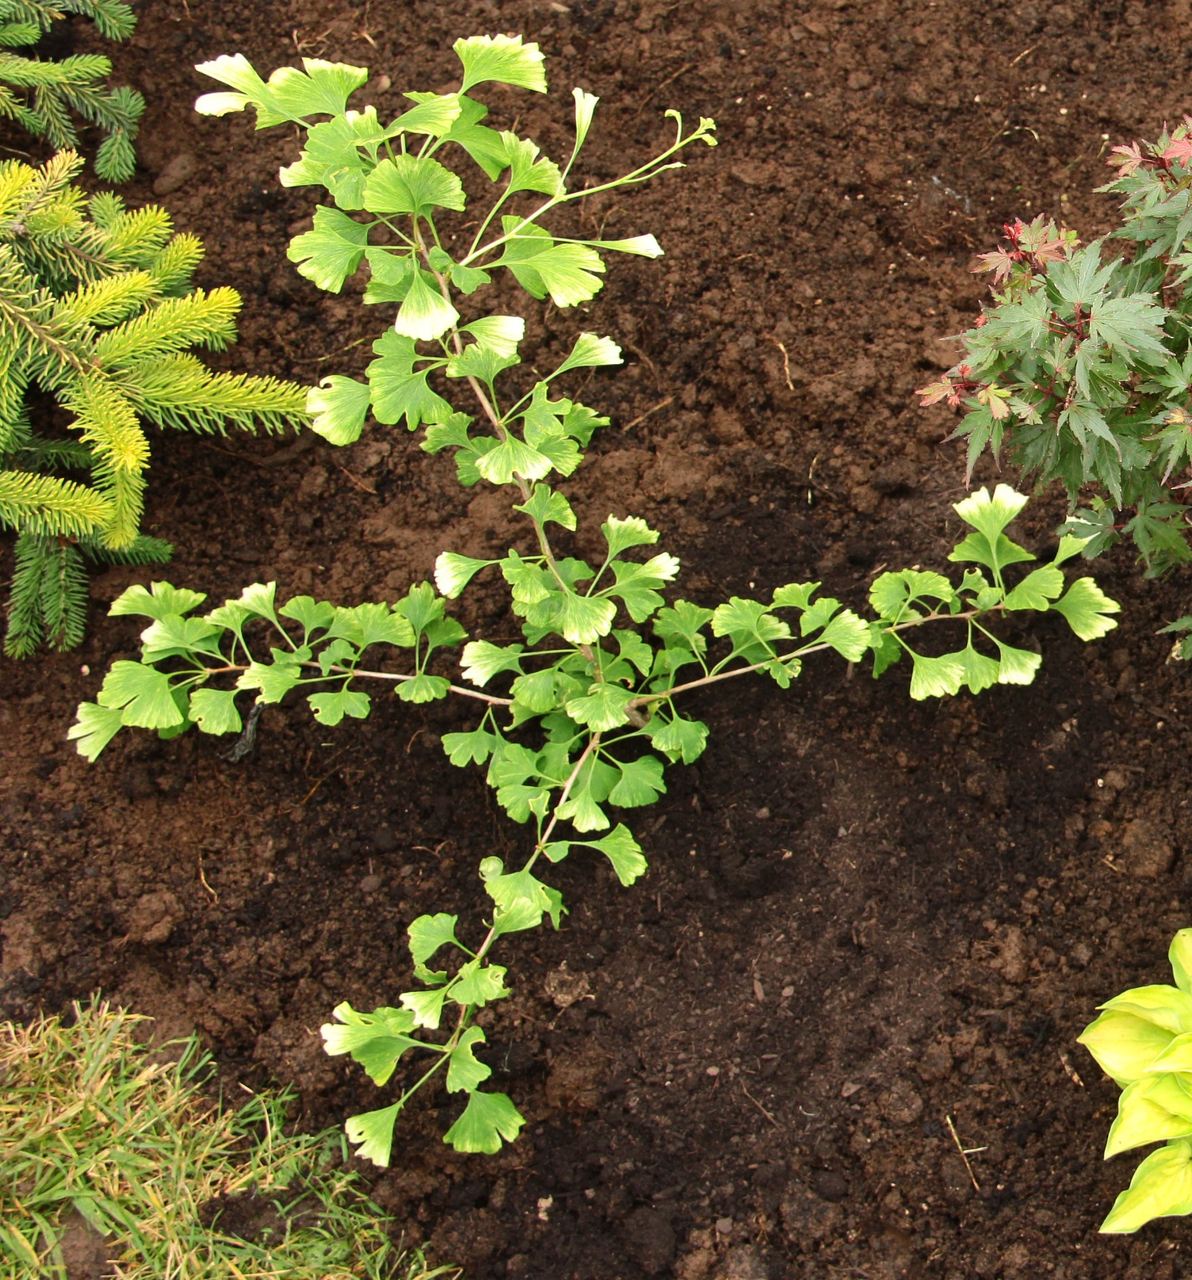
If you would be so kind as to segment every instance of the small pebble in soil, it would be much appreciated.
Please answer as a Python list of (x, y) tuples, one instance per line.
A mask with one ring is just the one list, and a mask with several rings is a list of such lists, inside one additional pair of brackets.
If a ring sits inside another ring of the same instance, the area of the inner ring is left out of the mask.
[(1138, 817), (1127, 823), (1121, 833), (1118, 845), (1116, 864), (1128, 874), (1137, 878), (1153, 879), (1158, 878), (1170, 872), (1175, 862), (1175, 849), (1165, 835), (1162, 827), (1146, 817)]
[(197, 157), (192, 152), (183, 152), (176, 155), (166, 163), (153, 183), (154, 195), (164, 196), (177, 191), (186, 185), (198, 172), (199, 165)]
[(849, 1190), (847, 1181), (839, 1171), (834, 1169), (817, 1169), (812, 1172), (809, 1178), (809, 1186), (821, 1199), (830, 1203), (838, 1203), (846, 1198)]
[(677, 1240), (669, 1215), (650, 1206), (642, 1206), (633, 1210), (625, 1220), (623, 1228), (623, 1244), (630, 1256), (647, 1275), (660, 1275), (667, 1272), (674, 1259)]

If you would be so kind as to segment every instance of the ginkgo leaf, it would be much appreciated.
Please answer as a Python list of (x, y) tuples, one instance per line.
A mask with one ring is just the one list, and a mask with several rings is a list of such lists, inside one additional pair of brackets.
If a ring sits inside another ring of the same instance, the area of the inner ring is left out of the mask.
[(312, 229), (293, 238), (287, 250), (287, 257), (297, 264), (298, 272), (324, 291), (340, 293), (347, 278), (355, 273), (363, 257), (368, 241), (368, 228), (338, 209), (321, 206), (315, 209)]
[(202, 732), (215, 735), (242, 732), (242, 719), (235, 703), (236, 691), (199, 688), (191, 694), (188, 715)]
[(1073, 582), (1063, 597), (1053, 603), (1051, 607), (1064, 616), (1074, 633), (1081, 639), (1087, 641), (1099, 638), (1117, 626), (1117, 622), (1111, 615), (1120, 611), (1120, 605), (1105, 595), (1092, 578), (1084, 577)]
[(100, 707), (120, 709), (123, 724), (134, 727), (162, 730), (182, 725), (186, 720), (175, 700), (168, 675), (154, 667), (135, 662), (122, 660), (114, 663), (106, 676), (97, 698)]
[(368, 176), (364, 186), (363, 196), (365, 207), (374, 213), (411, 215), (424, 218), (430, 216), (435, 207), (461, 211), (465, 208), (466, 198), (460, 178), (432, 157), (405, 154), (380, 161)]
[(611, 832), (597, 840), (588, 842), (591, 847), (600, 851), (607, 857), (620, 883), (627, 887), (636, 882), (649, 868), (640, 846), (627, 827), (619, 823)]
[(432, 341), (445, 333), (457, 323), (460, 314), (424, 271), (418, 270), (412, 276), (393, 326), (397, 334), (421, 341)]
[(382, 1168), (389, 1167), (395, 1123), (403, 1104), (399, 1102), (384, 1108), (352, 1116), (345, 1121), (345, 1130), (349, 1141), (357, 1147), (356, 1155)]
[(473, 1026), (464, 1031), (452, 1049), (449, 1056), (446, 1086), (449, 1092), (461, 1092), (474, 1093), (482, 1082), (491, 1076), (493, 1070), (475, 1057), (475, 1047), (485, 1042), (485, 1034), (481, 1028)]
[(67, 733), (68, 740), (75, 742), (77, 751), (93, 764), (103, 750), (124, 725), (123, 711), (118, 707), (108, 707), (95, 703), (83, 702), (76, 709), (76, 720)]
[(311, 429), (334, 445), (353, 444), (360, 436), (370, 408), (372, 393), (369, 385), (341, 375), (333, 375), (323, 379), (318, 388), (311, 388), (307, 397), (307, 412), (312, 415)]
[(475, 1091), (470, 1093), (465, 1110), (444, 1135), (444, 1141), (461, 1153), (496, 1154), (505, 1142), (513, 1142), (526, 1122), (507, 1095), (502, 1093), (492, 1094)]
[(161, 618), (172, 614), (183, 615), (196, 608), (207, 599), (205, 594), (184, 588), (177, 588), (165, 581), (156, 581), (147, 588), (140, 584), (131, 585), (115, 599), (109, 608), (109, 616), (143, 616), (153, 618)]
[(521, 36), (496, 35), (471, 37), (457, 40), (453, 48), (463, 67), (461, 91), (465, 93), (476, 85), (485, 82), (495, 82), (544, 93), (548, 90), (544, 68), (544, 57), (536, 43), (525, 43)]

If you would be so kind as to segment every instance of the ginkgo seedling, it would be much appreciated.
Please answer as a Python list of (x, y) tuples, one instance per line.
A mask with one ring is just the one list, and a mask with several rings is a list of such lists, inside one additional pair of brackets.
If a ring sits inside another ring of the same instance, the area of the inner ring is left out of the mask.
[[(598, 854), (618, 884), (629, 887), (648, 870), (644, 851), (623, 817), (659, 801), (672, 766), (700, 758), (709, 727), (687, 713), (685, 694), (754, 672), (788, 689), (809, 657), (831, 651), (850, 664), (870, 658), (876, 675), (905, 658), (911, 665), (911, 697), (928, 698), (1032, 681), (1041, 657), (996, 635), (997, 619), (1010, 612), (1057, 612), (1083, 640), (1112, 629), (1117, 608), (1088, 577), (1069, 582), (1061, 567), (1081, 551), (1079, 539), (1064, 538), (1050, 564), (1024, 571), (1034, 557), (1005, 533), (1027, 499), (1005, 486), (973, 494), (955, 509), (969, 530), (952, 554), (955, 576), (912, 570), (884, 573), (872, 585), (866, 617), (807, 581), (780, 586), (765, 599), (733, 598), (709, 608), (673, 595), (681, 564), (643, 517), (612, 514), (594, 530), (583, 529), (559, 482), (575, 473), (595, 432), (609, 421), (566, 391), (576, 372), (618, 365), (622, 351), (610, 338), (584, 331), (544, 373), (524, 372), (525, 318), (478, 312), (484, 286), (506, 273), (530, 296), (565, 308), (590, 300), (600, 288), (608, 254), (659, 255), (653, 235), (587, 241), (559, 235), (542, 224), (566, 203), (642, 182), (679, 165), (676, 156), (694, 143), (715, 141), (711, 119), (689, 130), (673, 111), (674, 138), (655, 156), (618, 178), (585, 189), (573, 178), (598, 100), (576, 89), (573, 149), (563, 166), (549, 160), (532, 141), (491, 127), (474, 87), (493, 80), (538, 92), (546, 89), (541, 54), (516, 37), (476, 37), (455, 44), (462, 71), (457, 91), (405, 95), (414, 105), (390, 122), (346, 105), (366, 71), (312, 60), (262, 79), (242, 57), (218, 59), (204, 68), (232, 90), (201, 100), (211, 112), (255, 107), (261, 126), (291, 120), (305, 139), (282, 181), (322, 187), (330, 199), (289, 249), (301, 273), (333, 293), (365, 271), (364, 304), (387, 307), (389, 320), (362, 380), (333, 374), (310, 397), (317, 430), (336, 444), (356, 440), (368, 418), (421, 431), (423, 450), (452, 453), (461, 484), (498, 486), (525, 521), (525, 542), (490, 560), (447, 549), (435, 562), (434, 583), (416, 583), (400, 601), (342, 606), (304, 596), (282, 600), (274, 583), (258, 583), (213, 610), (199, 593), (162, 583), (128, 589), (112, 612), (147, 619), (138, 660), (114, 663), (95, 701), (83, 704), (71, 736), (91, 760), (125, 727), (240, 734), (254, 708), (301, 696), (321, 725), (366, 717), (378, 687), (414, 704), (452, 697), (476, 710), (474, 721), (441, 737), (452, 764), (480, 766), (504, 813), (531, 832), (522, 859), (487, 852), (477, 868), (483, 905), (478, 923), (441, 911), (421, 916), (408, 926), (409, 977), (395, 1001), (367, 1012), (342, 1001), (321, 1033), (328, 1053), (350, 1057), (397, 1098), (346, 1123), (362, 1155), (382, 1165), (390, 1160), (395, 1121), (416, 1091), (436, 1082), (458, 1103), (444, 1138), (459, 1151), (494, 1152), (526, 1123), (511, 1098), (493, 1088), (480, 1013), (510, 995), (508, 969), (495, 961), (510, 935), (562, 920), (566, 905), (548, 870), (576, 852)], [(470, 638), (446, 608), (479, 575), (504, 580), (512, 619), (500, 639)], [(911, 641), (924, 626), (954, 627), (959, 644), (951, 653), (925, 655)], [(451, 164), (463, 161), (497, 184), (496, 197), (480, 210)], [(560, 555), (553, 541), (562, 529), (577, 553)]]

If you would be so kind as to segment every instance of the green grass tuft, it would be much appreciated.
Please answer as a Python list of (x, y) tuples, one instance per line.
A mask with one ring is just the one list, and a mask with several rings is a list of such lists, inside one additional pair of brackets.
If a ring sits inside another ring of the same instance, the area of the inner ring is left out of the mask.
[(289, 1135), (284, 1131), (285, 1093), (254, 1094), (237, 1110), (211, 1105), (201, 1093), (214, 1069), (194, 1037), (155, 1051), (139, 1040), (147, 1020), (96, 1001), (76, 1007), (73, 1023), (47, 1017), (29, 1027), (0, 1022), (0, 1280), (62, 1280), (70, 1252), (83, 1240), (117, 1280), (429, 1280), (460, 1275), (454, 1268), (428, 1269), (421, 1254), (397, 1250), (389, 1240), (381, 1211), (358, 1189), (356, 1176), (343, 1169), (339, 1134)]

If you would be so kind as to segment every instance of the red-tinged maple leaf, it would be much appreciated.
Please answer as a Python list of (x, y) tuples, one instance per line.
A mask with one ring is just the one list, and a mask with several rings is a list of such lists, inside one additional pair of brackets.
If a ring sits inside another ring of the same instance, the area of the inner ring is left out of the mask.
[(1113, 148), (1106, 162), (1112, 167), (1117, 167), (1123, 177), (1128, 176), (1136, 171), (1143, 162), (1143, 157), (1139, 146), (1137, 142), (1127, 145), (1121, 145)]
[(1192, 164), (1192, 136), (1186, 136), (1172, 140), (1162, 156), (1163, 160), (1185, 164)]
[(970, 269), (974, 272), (993, 271), (993, 283), (997, 284), (1008, 278), (1014, 265), (1015, 259), (1004, 249), (999, 249), (993, 252), (978, 255), (977, 264)]
[(989, 384), (979, 389), (977, 393), (977, 400), (988, 408), (991, 416), (995, 421), (1005, 420), (1009, 415), (1010, 411), (1007, 402), (1010, 396), (1010, 391), (999, 388), (995, 385)]
[(915, 390), (914, 394), (921, 397), (921, 407), (927, 407), (940, 402), (952, 394), (952, 386), (950, 381), (946, 378)]

